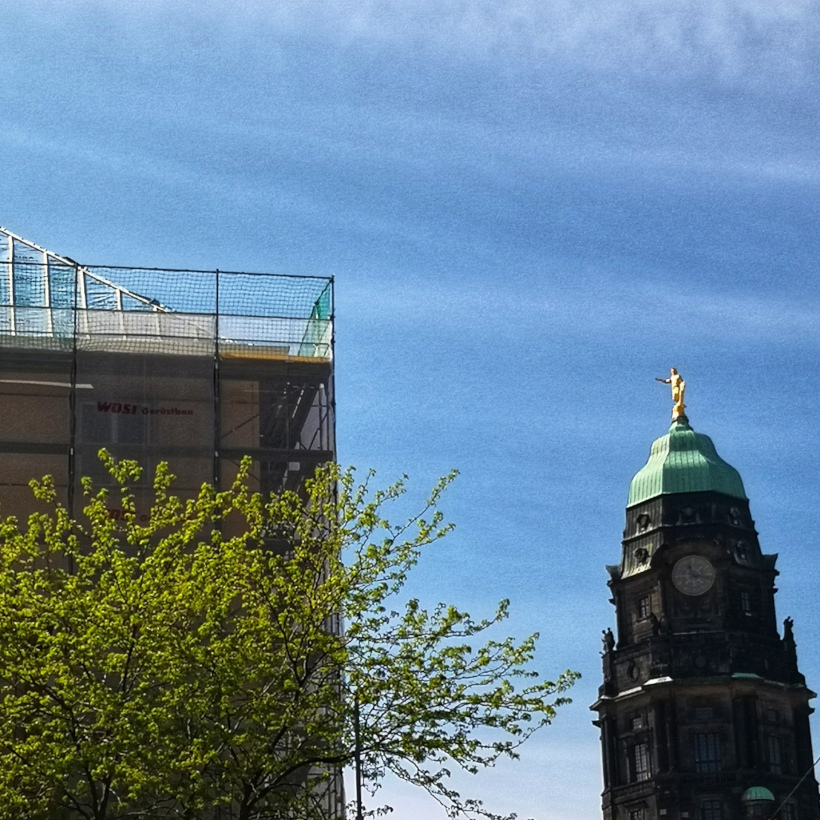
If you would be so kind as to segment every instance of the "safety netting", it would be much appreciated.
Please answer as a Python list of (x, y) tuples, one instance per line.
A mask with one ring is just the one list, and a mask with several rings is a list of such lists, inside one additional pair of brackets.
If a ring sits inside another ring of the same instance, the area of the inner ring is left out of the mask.
[(330, 359), (332, 352), (332, 280), (326, 278), (253, 273), (93, 267), (73, 265), (53, 260), (6, 260), (0, 252), (0, 341), (5, 346), (43, 345), (54, 349), (77, 345), (83, 349), (107, 349), (200, 354), (207, 346), (218, 344), (231, 351), (254, 347), (261, 354)]
[(0, 228), (0, 403), (5, 421), (0, 436), (0, 514), (26, 515), (32, 507), (27, 481), (50, 473), (68, 504), (75, 509), (82, 476), (89, 476), (100, 486), (111, 482), (97, 455), (103, 446), (119, 458), (135, 458), (144, 468), (142, 508), (150, 505), (150, 478), (158, 462), (167, 461), (177, 478), (177, 492), (192, 496), (204, 482), (223, 486), (234, 479), (242, 456), (251, 456), (254, 487), (264, 491), (300, 487), (316, 465), (335, 458), (333, 387), (333, 282), (330, 278), (256, 273), (84, 266), (53, 254)]

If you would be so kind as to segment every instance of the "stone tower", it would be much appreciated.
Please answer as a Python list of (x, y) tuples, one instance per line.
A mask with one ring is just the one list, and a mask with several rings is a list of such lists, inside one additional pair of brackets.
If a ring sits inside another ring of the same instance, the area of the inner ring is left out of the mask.
[(783, 636), (779, 636), (774, 601), (777, 556), (762, 553), (740, 474), (719, 457), (710, 438), (691, 429), (680, 400), (680, 409), (667, 434), (654, 441), (649, 460), (631, 481), (620, 565), (609, 566), (611, 599), (616, 611), (616, 632), (604, 632), (603, 681), (594, 708), (601, 734), (604, 778), (603, 809), (604, 820), (740, 820), (756, 817), (784, 820), (820, 820), (809, 723), (813, 695), (799, 671), (791, 618), (784, 621)]

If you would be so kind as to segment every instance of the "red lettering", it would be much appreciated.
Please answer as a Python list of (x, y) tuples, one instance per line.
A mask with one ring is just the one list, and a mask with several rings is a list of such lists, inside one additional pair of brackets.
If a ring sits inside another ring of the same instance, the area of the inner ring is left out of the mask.
[(111, 402), (102, 402), (98, 401), (98, 412), (109, 412), (111, 406)]

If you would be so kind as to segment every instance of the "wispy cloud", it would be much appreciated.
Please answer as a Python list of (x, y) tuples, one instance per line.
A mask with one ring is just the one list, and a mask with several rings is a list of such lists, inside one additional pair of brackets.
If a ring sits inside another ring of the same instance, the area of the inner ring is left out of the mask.
[(820, 4), (815, 0), (553, 0), (413, 0), (294, 0), (271, 3), (267, 0), (236, 0), (228, 13), (222, 0), (144, 0), (125, 5), (116, 0), (29, 0), (29, 11), (47, 22), (65, 21), (74, 15), (91, 16), (105, 25), (121, 25), (141, 37), (148, 28), (158, 37), (169, 33), (168, 24), (189, 30), (179, 43), (207, 36), (216, 48), (224, 41), (252, 33), (258, 38), (277, 33), (334, 40), (352, 45), (366, 43), (424, 51), (433, 50), (457, 56), (498, 61), (512, 57), (537, 58), (554, 65), (567, 62), (602, 69), (655, 77), (659, 74), (717, 77), (728, 82), (805, 84), (816, 76), (820, 28)]
[(686, 299), (682, 299), (679, 282), (667, 280), (659, 270), (654, 276), (634, 275), (628, 279), (612, 271), (598, 270), (592, 275), (555, 267), (538, 284), (512, 285), (506, 281), (466, 283), (438, 281), (393, 284), (390, 289), (376, 291), (364, 286), (347, 284), (342, 297), (368, 322), (432, 329), (438, 334), (449, 331), (482, 336), (491, 330), (495, 337), (526, 333), (530, 339), (621, 338), (631, 343), (638, 337), (661, 338), (673, 322), (704, 343), (729, 336), (736, 344), (780, 345), (816, 351), (820, 344), (820, 304), (792, 297), (752, 292), (729, 292), (718, 286), (687, 289)]

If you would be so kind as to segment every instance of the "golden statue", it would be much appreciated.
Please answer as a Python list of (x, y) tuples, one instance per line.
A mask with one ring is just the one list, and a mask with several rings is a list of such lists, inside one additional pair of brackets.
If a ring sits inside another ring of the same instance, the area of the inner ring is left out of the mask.
[(674, 403), (672, 414), (672, 419), (675, 420), (685, 416), (684, 394), (685, 388), (685, 381), (679, 374), (675, 368), (671, 368), (670, 377), (666, 379), (656, 377), (656, 381), (671, 385), (672, 399)]

